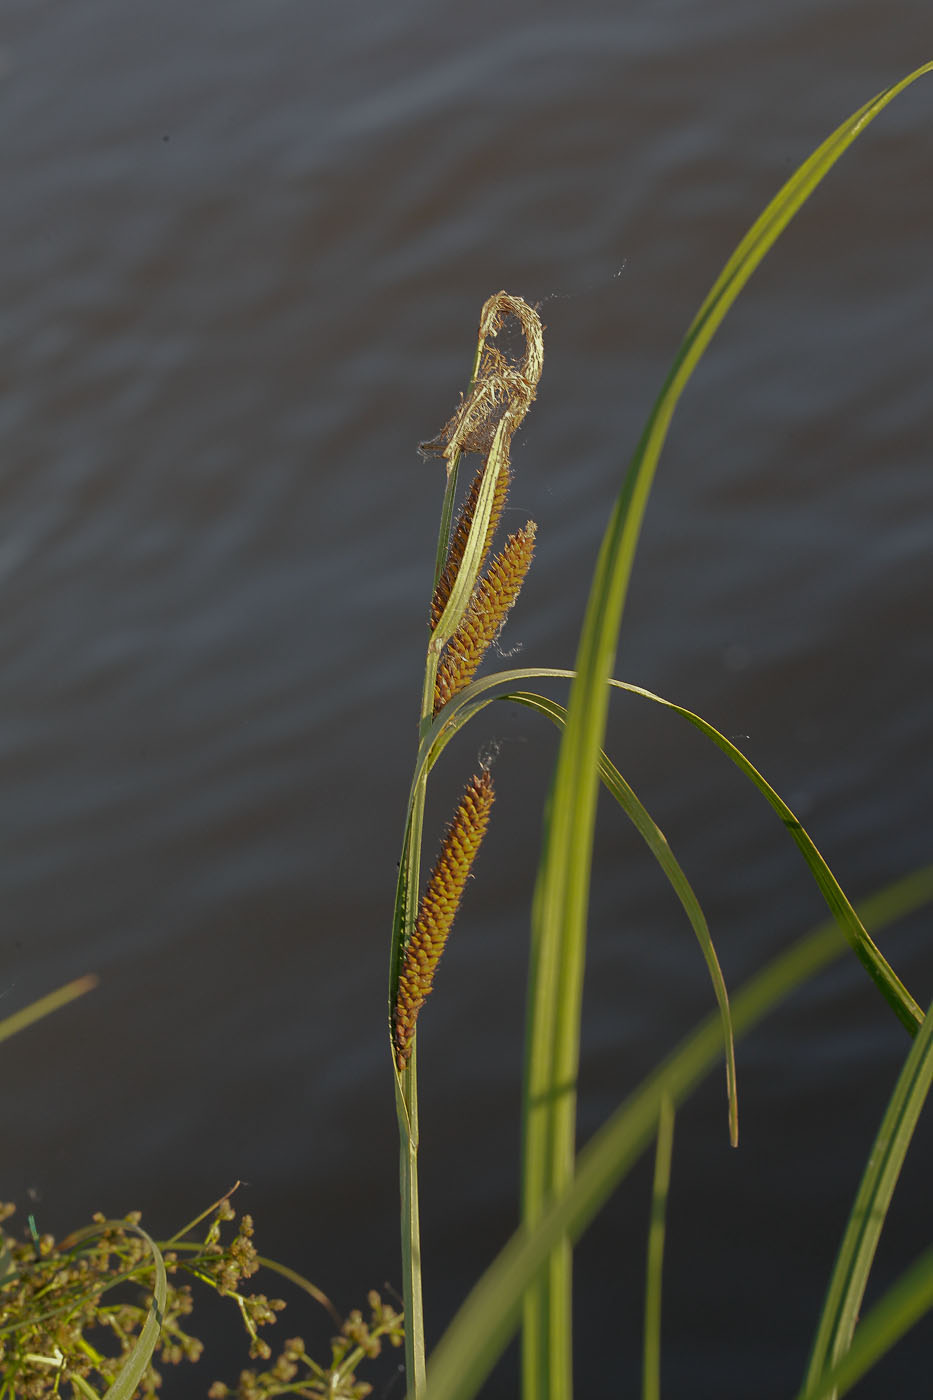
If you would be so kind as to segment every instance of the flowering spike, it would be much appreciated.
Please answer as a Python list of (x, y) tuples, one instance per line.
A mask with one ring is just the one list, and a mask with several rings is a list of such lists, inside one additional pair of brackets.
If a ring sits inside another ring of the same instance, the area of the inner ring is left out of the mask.
[(393, 1013), (393, 1041), (398, 1069), (403, 1070), (408, 1063), (418, 1012), (432, 989), (435, 972), (456, 915), (471, 868), (488, 825), (494, 792), (490, 773), (484, 769), (470, 780), (445, 836), (441, 851), (424, 893), (414, 927), (403, 952)]
[(446, 646), (436, 677), (434, 701), (434, 714), (471, 681), (485, 654), (503, 626), (507, 614), (515, 603), (532, 561), (536, 529), (534, 522), (529, 521), (524, 528), (509, 537), (502, 552), (493, 559), (486, 575), (479, 581), (460, 625)]

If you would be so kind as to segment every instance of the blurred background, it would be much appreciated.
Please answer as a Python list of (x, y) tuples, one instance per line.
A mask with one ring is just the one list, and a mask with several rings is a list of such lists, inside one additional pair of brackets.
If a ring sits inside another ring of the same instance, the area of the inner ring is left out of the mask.
[[(924, 2), (837, 0), (526, 3), (311, 3), (307, 0), (5, 0), (0, 25), (2, 464), (0, 507), (1, 1014), (88, 970), (102, 977), (97, 992), (3, 1047), (1, 1194), (53, 1233), (138, 1206), (152, 1231), (166, 1235), (239, 1179), (263, 1249), (308, 1274), (345, 1311), (399, 1278), (396, 1134), (385, 1008), (389, 923), (411, 764), (443, 468), (415, 451), (446, 419), (465, 384), (482, 301), (501, 287), (539, 304), (547, 328), (540, 398), (515, 443), (510, 525), (539, 522), (537, 563), (501, 642), (513, 665), (571, 665), (597, 545), (642, 423), (683, 332), (734, 243), (795, 166), (854, 108), (923, 60)], [(677, 413), (648, 513), (615, 673), (698, 710), (739, 743), (797, 812), (853, 899), (931, 858), (933, 653), (929, 643), (933, 325), (933, 86), (927, 78), (887, 110), (807, 205), (728, 318)], [(768, 1400), (797, 1390), (833, 1255), (875, 1128), (909, 1042), (851, 957), (787, 1005), (740, 1046), (741, 1148), (729, 1150), (722, 1074), (714, 1075), (677, 1122), (666, 1280), (665, 1395)], [(424, 1260), (429, 1338), (435, 1339), (514, 1224), (528, 911), (556, 734), (528, 711), (497, 704), (446, 753), (431, 792), (426, 860), (480, 751), (496, 751), (497, 811), (421, 1032)], [(820, 898), (781, 823), (722, 756), (684, 722), (631, 697), (615, 699), (608, 746), (694, 879), (732, 986), (824, 916)], [(703, 962), (679, 907), (621, 815), (606, 806), (598, 833), (581, 1073), (581, 1140), (713, 1004)], [(579, 1394), (637, 1393), (649, 1169), (644, 1163), (580, 1245), (576, 1278)], [(922, 1125), (882, 1243), (873, 1295), (931, 1241), (930, 1124)], [(199, 1396), (247, 1359), (234, 1317), (209, 1328), (207, 1359), (166, 1379), (167, 1398)], [(881, 946), (924, 1006), (933, 994), (930, 914), (884, 933)], [(883, 1398), (927, 1370), (933, 1328), (927, 1322), (857, 1392)], [(325, 1338), (331, 1328), (295, 1298), (277, 1332)], [(485, 1393), (514, 1396), (517, 1370), (510, 1353)], [(378, 1381), (381, 1400), (403, 1395), (395, 1354)]]

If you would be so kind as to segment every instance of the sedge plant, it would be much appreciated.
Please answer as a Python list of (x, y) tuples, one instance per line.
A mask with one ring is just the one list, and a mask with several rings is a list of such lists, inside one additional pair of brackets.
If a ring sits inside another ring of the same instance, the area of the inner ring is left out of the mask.
[[(600, 549), (574, 670), (518, 669), (476, 679), (476, 673), (515, 603), (532, 561), (537, 530), (531, 520), (492, 553), (511, 476), (510, 445), (536, 395), (543, 362), (543, 332), (535, 310), (520, 298), (500, 291), (483, 306), (469, 388), (441, 435), (422, 449), (443, 459), (447, 471), (436, 554), (415, 768), (407, 811), (391, 942), (389, 1034), (399, 1124), (406, 1363), (409, 1400), (471, 1400), (517, 1329), (523, 1327), (523, 1400), (568, 1400), (572, 1393), (571, 1271), (573, 1243), (655, 1137), (656, 1155), (645, 1291), (644, 1400), (660, 1396), (660, 1315), (665, 1213), (676, 1107), (724, 1056), (731, 1141), (739, 1137), (734, 1042), (799, 985), (849, 948), (913, 1040), (881, 1123), (840, 1245), (797, 1400), (836, 1400), (933, 1304), (933, 1248), (929, 1250), (860, 1318), (866, 1283), (898, 1176), (933, 1079), (933, 1024), (882, 955), (870, 934), (933, 900), (933, 866), (916, 871), (855, 909), (795, 814), (740, 750), (707, 721), (679, 705), (610, 676), (638, 535), (659, 456), (678, 398), (724, 316), (761, 259), (840, 155), (896, 95), (933, 68), (928, 62), (860, 108), (791, 177), (733, 253), (686, 334), (633, 456)], [(527, 705), (562, 730), (532, 914), (523, 1123), (522, 1225), (475, 1287), (427, 1364), (423, 1321), (418, 1196), (417, 1023), (490, 819), (494, 795), (489, 768), (481, 768), (466, 786), (419, 899), (426, 783), (436, 759), (472, 716), (500, 697)], [(197, 1358), (201, 1345), (189, 1329), (193, 1279), (230, 1298), (246, 1327), (252, 1358), (268, 1365), (242, 1372), (235, 1394), (248, 1400), (284, 1395), (361, 1400), (371, 1388), (354, 1373), (361, 1362), (402, 1341), (402, 1316), (371, 1292), (368, 1311), (341, 1319), (318, 1289), (293, 1271), (255, 1254), (250, 1217), (237, 1217), (227, 1194), (168, 1241), (156, 1243), (133, 1214), (119, 1221), (101, 1217), (59, 1243), (31, 1226), (22, 1239), (0, 1229), (0, 1400), (63, 1395), (120, 1400), (155, 1393), (161, 1380), (153, 1365)], [(763, 969), (730, 1002), (702, 908), (660, 829), (602, 748), (609, 694), (615, 688), (662, 705), (703, 732), (754, 784), (792, 836), (828, 905), (830, 920)], [(690, 920), (710, 974), (718, 1009), (621, 1104), (579, 1155), (574, 1144), (581, 1001), (596, 792), (601, 781), (614, 796), (660, 865)], [(275, 1319), (281, 1302), (242, 1288), (261, 1264), (296, 1284), (331, 1313), (338, 1328), (327, 1365), (313, 1361), (300, 1337), (288, 1339), (276, 1358), (259, 1329)], [(89, 990), (97, 979), (82, 978), (0, 1023), (0, 1042)], [(494, 344), (507, 317), (521, 328), (525, 353), (513, 364)], [(572, 681), (567, 708), (524, 687), (544, 676)], [(480, 460), (457, 513), (460, 461), (470, 453)], [(218, 1381), (209, 1394), (218, 1400), (235, 1393)]]
[[(643, 1396), (659, 1396), (660, 1283), (665, 1201), (676, 1106), (721, 1056), (725, 1058), (730, 1140), (739, 1138), (734, 1041), (795, 987), (848, 947), (914, 1041), (876, 1142), (833, 1273), (799, 1400), (840, 1395), (933, 1303), (933, 1251), (927, 1253), (856, 1328), (856, 1319), (891, 1193), (933, 1076), (933, 1025), (878, 948), (870, 933), (933, 898), (933, 867), (917, 872), (855, 909), (800, 820), (740, 750), (705, 719), (655, 694), (611, 677), (635, 551), (657, 464), (678, 400), (725, 315), (766, 253), (844, 151), (899, 93), (933, 69), (928, 62), (866, 103), (825, 140), (787, 181), (731, 255), (684, 337), (625, 474), (598, 556), (573, 671), (540, 668), (508, 670), (476, 679), (478, 667), (518, 596), (536, 541), (533, 521), (491, 556), (510, 476), (510, 443), (536, 395), (543, 359), (542, 326), (532, 306), (502, 291), (485, 303), (468, 390), (443, 432), (422, 450), (440, 455), (446, 466), (414, 773), (410, 790), (394, 912), (389, 981), (389, 1030), (401, 1148), (402, 1246), (409, 1400), (470, 1400), (520, 1325), (524, 1400), (568, 1400), (572, 1393), (572, 1244), (656, 1133), (658, 1140), (647, 1277)], [(523, 1107), (522, 1226), (474, 1289), (427, 1365), (423, 1322), (418, 1181), (417, 1017), (428, 995), (489, 816), (494, 794), (489, 772), (475, 774), (458, 807), (423, 895), (419, 898), (426, 783), (434, 763), (470, 718), (498, 698), (525, 704), (563, 731), (545, 815), (542, 851), (532, 910)], [(662, 833), (602, 748), (611, 691), (620, 689), (662, 706), (696, 726), (754, 783), (794, 840), (829, 908), (831, 920), (759, 974), (730, 1002), (702, 908)], [(708, 967), (718, 1009), (617, 1111), (578, 1156), (575, 1139), (583, 973), (597, 793), (600, 782), (614, 795), (658, 861), (691, 923)], [(519, 362), (509, 362), (493, 343), (506, 316), (518, 322), (526, 347)], [(572, 681), (567, 708), (526, 688), (528, 682), (552, 676)], [(465, 453), (480, 458), (457, 515), (458, 474)]]

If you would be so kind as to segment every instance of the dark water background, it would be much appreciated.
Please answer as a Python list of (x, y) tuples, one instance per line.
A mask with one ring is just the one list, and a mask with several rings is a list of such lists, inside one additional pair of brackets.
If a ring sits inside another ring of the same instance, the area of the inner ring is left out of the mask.
[[(101, 974), (98, 992), (3, 1048), (2, 1194), (54, 1232), (135, 1207), (166, 1233), (242, 1177), (262, 1248), (310, 1274), (345, 1310), (385, 1280), (399, 1286), (395, 1122), (384, 1028), (388, 924), (414, 738), (441, 472), (413, 450), (446, 419), (467, 372), (480, 304), (500, 286), (543, 304), (547, 353), (539, 401), (516, 445), (511, 523), (539, 522), (538, 562), (504, 638), (519, 665), (570, 665), (597, 543), (638, 431), (682, 332), (739, 235), (797, 163), (865, 98), (931, 55), (926, 0), (580, 4), (310, 3), (306, 0), (4, 0), (0, 10), (2, 473), (0, 477), (0, 729), (3, 827), (0, 1011), (12, 1010), (84, 970)], [(683, 401), (663, 460), (636, 569), (616, 672), (701, 711), (743, 746), (802, 817), (851, 896), (860, 897), (931, 857), (933, 664), (929, 635), (933, 517), (933, 87), (928, 79), (896, 103), (849, 153), (756, 276)], [(730, 1152), (719, 1075), (678, 1119), (668, 1254), (665, 1395), (765, 1400), (795, 1392), (834, 1248), (907, 1040), (851, 959), (797, 998), (741, 1046), (742, 1148)], [(514, 1223), (527, 911), (555, 736), (529, 713), (500, 706), (446, 755), (428, 817), (435, 832), (483, 745), (498, 743), (494, 828), (421, 1034), (426, 1315), (434, 1339)], [(610, 747), (696, 882), (732, 984), (823, 916), (819, 895), (774, 815), (696, 732), (638, 701), (614, 706)], [(679, 909), (622, 819), (607, 808), (598, 838), (581, 1080), (581, 1138), (711, 1005), (705, 970)], [(646, 1170), (635, 1174), (578, 1250), (580, 1396), (637, 1393)], [(918, 1254), (933, 1234), (929, 1123), (921, 1131), (879, 1253), (879, 1284)], [(928, 914), (884, 935), (883, 947), (924, 1005), (933, 994), (933, 942)], [(930, 1373), (927, 1324), (857, 1394), (884, 1397)], [(246, 1356), (217, 1333), (201, 1368), (168, 1377), (165, 1396), (196, 1396)], [(278, 1330), (317, 1335), (300, 1301)], [(509, 1362), (487, 1394), (516, 1393)]]

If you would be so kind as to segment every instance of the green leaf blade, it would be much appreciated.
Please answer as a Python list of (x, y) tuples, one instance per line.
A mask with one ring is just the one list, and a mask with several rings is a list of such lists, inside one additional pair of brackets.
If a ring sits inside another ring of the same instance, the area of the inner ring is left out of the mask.
[[(713, 335), (756, 267), (822, 178), (862, 130), (897, 94), (933, 68), (929, 62), (863, 106), (826, 139), (772, 200), (727, 263), (689, 329), (653, 409), (625, 479), (600, 550), (580, 640), (565, 732), (561, 744), (547, 812), (533, 911), (525, 1087), (523, 1099), (523, 1219), (530, 1229), (539, 1218), (549, 1197), (562, 1191), (572, 1171), (583, 970), (596, 797), (596, 767), (605, 729), (607, 689), (637, 543), (657, 464), (677, 402)], [(528, 1298), (523, 1349), (525, 1400), (567, 1400), (573, 1389), (567, 1358), (570, 1352), (570, 1255), (565, 1243), (557, 1242), (551, 1276)]]
[(841, 1244), (821, 1316), (804, 1387), (813, 1387), (824, 1373), (839, 1363), (850, 1349), (870, 1271), (892, 1196), (921, 1112), (933, 1084), (933, 1006), (928, 1011), (897, 1082), (872, 1149)]
[[(427, 1391), (432, 1400), (472, 1400), (518, 1327), (524, 1293), (543, 1270), (556, 1240), (578, 1237), (651, 1142), (665, 1095), (677, 1106), (715, 1064), (722, 1048), (719, 1018), (712, 1014), (626, 1099), (580, 1153), (573, 1182), (547, 1205), (535, 1229), (520, 1228), (474, 1287), (428, 1362)], [(846, 943), (834, 921), (823, 925), (773, 961), (739, 990), (732, 1005), (736, 1037), (740, 1039), (795, 989), (827, 967), (845, 951)], [(867, 927), (877, 930), (933, 901), (933, 866), (891, 885), (860, 904), (860, 917)]]

